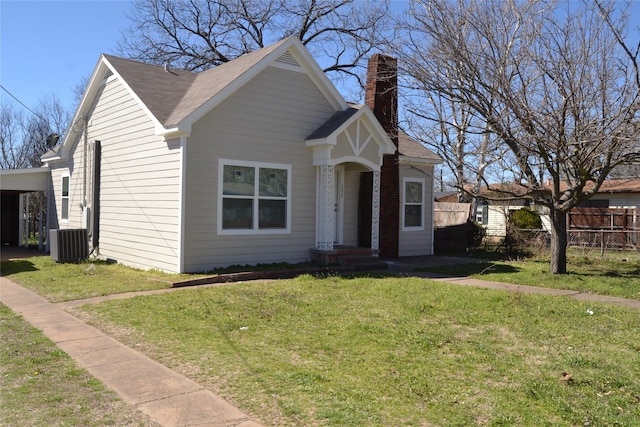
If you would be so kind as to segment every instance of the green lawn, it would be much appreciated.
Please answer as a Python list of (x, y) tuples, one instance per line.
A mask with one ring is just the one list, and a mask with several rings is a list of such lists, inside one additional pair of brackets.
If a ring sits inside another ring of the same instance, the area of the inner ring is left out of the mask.
[(155, 425), (150, 419), (121, 401), (114, 392), (107, 390), (102, 383), (77, 366), (75, 362), (38, 331), (4, 305), (0, 303), (0, 334), (2, 341), (0, 348), (0, 373), (1, 379), (0, 402), (0, 426), (148, 426)]
[(532, 286), (572, 290), (604, 295), (616, 296), (634, 299), (640, 299), (640, 253), (626, 252), (609, 255), (603, 259), (591, 256), (587, 257), (577, 251), (571, 251), (569, 257), (568, 274), (562, 275), (553, 275), (549, 273), (549, 260), (544, 258), (534, 258), (516, 261), (490, 261), (473, 264), (437, 267), (421, 269), (423, 271), (429, 271), (458, 276), (470, 276), (478, 279)]
[[(267, 283), (249, 283), (213, 288), (188, 289), (173, 293), (108, 302), (80, 309), (92, 322), (209, 388), (270, 425), (295, 425), (368, 426), (411, 425), (466, 426), (470, 425), (569, 426), (637, 425), (640, 419), (640, 311), (609, 305), (589, 304), (567, 298), (520, 294), (453, 286), (415, 278), (305, 278)], [(562, 380), (565, 373), (571, 376), (569, 381)]]
[[(294, 280), (242, 283), (219, 287), (181, 289), (177, 292), (138, 297), (78, 307), (75, 313), (99, 328), (209, 388), (268, 425), (392, 426), (453, 426), (542, 426), (623, 426), (640, 425), (640, 311), (609, 305), (582, 302), (563, 297), (552, 297), (455, 286), (412, 277), (382, 277), (339, 278), (302, 276)], [(32, 401), (42, 408), (29, 424), (43, 425), (49, 411), (56, 425), (91, 425), (97, 419), (119, 425), (117, 407), (102, 406), (100, 418), (63, 418), (52, 401), (60, 400), (55, 387), (40, 389), (40, 372), (50, 372), (54, 382), (65, 382), (64, 394), (80, 397), (100, 393), (98, 384), (79, 369), (44, 364), (41, 358), (56, 360), (67, 357), (52, 346), (46, 351), (32, 344), (46, 340), (19, 333), (3, 355), (3, 400), (7, 383), (19, 396), (27, 383), (28, 397), (14, 400), (5, 412), (11, 416), (32, 409)], [(105, 263), (55, 264), (46, 256), (1, 264), (2, 274), (56, 302), (136, 290), (166, 288), (174, 281), (190, 277), (139, 271)], [(605, 294), (637, 297), (638, 263), (634, 260), (595, 260), (580, 265), (570, 262), (570, 273), (551, 283), (545, 275), (546, 263), (536, 261), (487, 264), (474, 273), (485, 279), (507, 281), (525, 277), (541, 285), (595, 291)], [(22, 383), (6, 376), (12, 371), (21, 372)], [(11, 364), (38, 357), (23, 368)], [(20, 329), (7, 322), (4, 332)], [(451, 271), (457, 275), (464, 271), (459, 265)], [(12, 353), (26, 357), (11, 358)]]
[(191, 279), (199, 276), (169, 274), (157, 271), (145, 271), (132, 269), (119, 264), (109, 264), (103, 261), (72, 263), (57, 263), (48, 256), (39, 256), (0, 263), (0, 270), (2, 275), (44, 296), (52, 302), (60, 302), (133, 291), (169, 288), (174, 281)]

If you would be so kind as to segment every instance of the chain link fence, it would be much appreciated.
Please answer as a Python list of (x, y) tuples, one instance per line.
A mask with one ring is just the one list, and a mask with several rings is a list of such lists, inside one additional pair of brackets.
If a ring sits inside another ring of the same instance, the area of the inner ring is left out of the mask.
[[(599, 252), (603, 254), (608, 251), (640, 251), (640, 228), (623, 230), (607, 230), (603, 229), (597, 230), (587, 229), (579, 230), (573, 229), (567, 231), (568, 247), (579, 249), (590, 252)], [(524, 246), (529, 250), (533, 252), (538, 252), (543, 251), (550, 247), (551, 234), (545, 230), (532, 230), (512, 229), (505, 242), (507, 245), (511, 239), (512, 244)]]
[(635, 229), (623, 230), (607, 230), (603, 229), (597, 230), (577, 230), (573, 229), (568, 231), (568, 246), (571, 247), (604, 251), (611, 250), (640, 250), (640, 229)]

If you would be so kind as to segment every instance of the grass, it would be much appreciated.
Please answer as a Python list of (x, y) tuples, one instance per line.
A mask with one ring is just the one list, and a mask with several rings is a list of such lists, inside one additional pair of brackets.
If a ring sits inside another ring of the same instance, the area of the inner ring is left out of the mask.
[(604, 258), (589, 256), (577, 251), (570, 251), (568, 259), (568, 274), (562, 275), (553, 275), (549, 273), (549, 262), (547, 258), (541, 257), (536, 257), (515, 261), (490, 261), (474, 264), (436, 267), (420, 269), (424, 271), (430, 271), (458, 276), (470, 276), (478, 279), (532, 286), (572, 290), (604, 295), (616, 296), (634, 299), (640, 299), (640, 254), (631, 252), (609, 254)]
[(57, 263), (46, 255), (4, 262), (0, 263), (0, 270), (2, 275), (46, 297), (52, 302), (61, 302), (126, 292), (169, 288), (174, 281), (192, 279), (199, 276), (170, 274), (152, 270), (150, 271), (136, 270), (121, 265), (98, 261), (74, 263)]
[(1, 378), (0, 407), (0, 426), (51, 426), (55, 425), (90, 426), (146, 426), (153, 425), (151, 420), (123, 402), (112, 392), (106, 389), (103, 384), (81, 369), (64, 353), (38, 331), (4, 305), (0, 304), (0, 334), (2, 338), (2, 344), (0, 348), (0, 374)]
[(640, 419), (640, 312), (615, 306), (584, 303), (565, 298), (458, 287), (415, 278), (316, 278), (305, 276), (292, 280), (184, 290), (174, 293), (105, 302), (79, 309), (91, 322), (213, 390), (270, 425), (386, 426), (390, 425), (489, 426), (514, 425), (530, 426), (635, 425)]
[[(564, 298), (452, 286), (416, 278), (376, 277), (300, 277), (293, 280), (237, 284), (221, 287), (183, 289), (177, 292), (110, 301), (76, 308), (76, 315), (226, 398), (267, 425), (282, 426), (422, 425), (426, 426), (577, 425), (637, 425), (640, 418), (640, 312), (618, 306), (587, 303)], [(41, 351), (36, 339), (14, 327), (12, 316), (2, 311), (3, 332), (1, 425), (26, 424), (14, 421), (20, 412), (37, 411), (26, 423), (36, 425), (127, 425), (117, 418), (120, 407), (100, 404), (100, 418), (63, 418), (54, 402), (60, 399), (55, 389), (40, 388), (40, 372), (49, 372), (54, 382), (65, 382), (64, 395), (77, 397), (99, 395), (99, 385), (76, 367), (71, 375), (64, 366), (44, 364), (67, 357), (54, 347)], [(105, 263), (56, 264), (47, 257), (38, 257), (1, 264), (2, 274), (56, 302), (114, 293), (168, 287), (171, 282), (195, 277), (145, 272)], [(570, 260), (570, 273), (554, 284), (548, 283), (546, 260), (489, 263), (483, 266), (482, 279), (518, 282), (518, 274), (543, 286), (568, 288), (580, 285), (582, 290), (636, 298), (639, 263), (634, 259), (587, 259), (580, 253)], [(23, 398), (13, 398), (5, 409), (5, 384)], [(84, 402), (64, 411), (75, 417), (84, 412)], [(5, 334), (15, 335), (16, 346), (3, 343)], [(12, 364), (27, 360), (24, 370)], [(462, 274), (460, 265), (452, 273)]]

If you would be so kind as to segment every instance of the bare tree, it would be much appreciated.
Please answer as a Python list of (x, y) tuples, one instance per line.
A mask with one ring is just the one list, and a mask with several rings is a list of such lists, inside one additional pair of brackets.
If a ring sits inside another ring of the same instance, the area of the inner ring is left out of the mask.
[(488, 131), (508, 150), (504, 164), (516, 185), (502, 186), (504, 198), (527, 198), (549, 209), (552, 228), (551, 273), (566, 273), (567, 213), (578, 204), (592, 196), (615, 168), (640, 159), (637, 142), (640, 137), (640, 77), (638, 56), (640, 45), (632, 47), (626, 38), (630, 29), (627, 10), (615, 2), (588, 4), (542, 0), (515, 1), (509, 0), (462, 0), (447, 2), (425, 0), (413, 7), (404, 24), (406, 40), (398, 52), (408, 74), (424, 92), (468, 107), (476, 118), (486, 123)]
[(147, 62), (158, 63), (169, 63), (174, 67), (194, 71), (208, 69), (292, 35), (298, 36), (315, 57), (321, 59), (325, 72), (333, 72), (337, 78), (355, 78), (360, 84), (360, 73), (356, 70), (371, 51), (381, 44), (389, 9), (388, 1), (366, 2), (359, 0), (142, 0), (135, 3), (129, 17), (132, 21), (131, 27), (123, 33), (119, 48), (120, 54)]
[(485, 123), (480, 122), (471, 109), (467, 106), (428, 92), (415, 91), (408, 87), (408, 92), (415, 96), (404, 96), (404, 107), (407, 111), (406, 118), (406, 126), (418, 140), (435, 151), (444, 161), (444, 166), (452, 180), (452, 186), (457, 190), (459, 202), (467, 199), (477, 193), (481, 185), (486, 183), (486, 175), (490, 167), (501, 159), (505, 151), (487, 128)]
[(0, 168), (5, 169), (11, 169), (37, 167), (41, 165), (40, 157), (53, 147), (50, 145), (62, 139), (50, 138), (51, 135), (62, 135), (69, 123), (70, 115), (64, 108), (58, 98), (53, 95), (42, 99), (35, 109), (29, 110), (30, 115), (26, 116), (20, 111), (15, 109), (12, 104), (1, 104), (0, 109), (0, 143), (1, 149)]
[(6, 103), (0, 104), (0, 169), (14, 169), (22, 167), (24, 163), (20, 157), (21, 135), (22, 123), (23, 119), (21, 113), (13, 108), (12, 104)]

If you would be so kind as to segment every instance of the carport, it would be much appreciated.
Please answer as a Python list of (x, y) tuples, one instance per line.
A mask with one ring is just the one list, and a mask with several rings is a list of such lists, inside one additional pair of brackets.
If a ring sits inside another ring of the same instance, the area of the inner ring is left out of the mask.
[(46, 196), (49, 192), (50, 173), (47, 167), (5, 170), (0, 170), (0, 203), (1, 209), (0, 228), (0, 242), (3, 246), (10, 245), (28, 247), (30, 230), (38, 232), (39, 240), (38, 248), (43, 251), (48, 228), (48, 221), (44, 221), (48, 216), (48, 206), (45, 207), (43, 201), (44, 197), (40, 196), (35, 230), (31, 230), (29, 221), (31, 206), (30, 199), (35, 192)]

